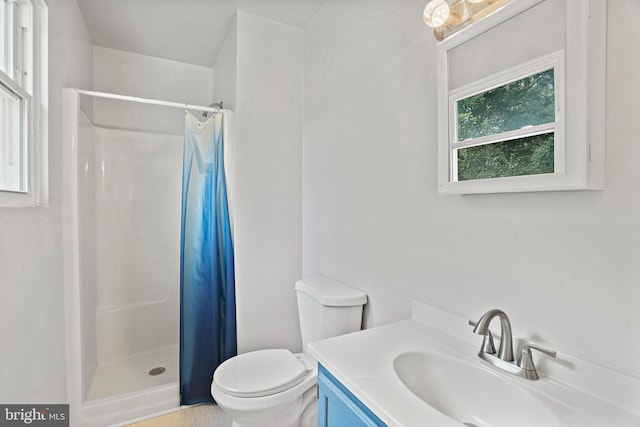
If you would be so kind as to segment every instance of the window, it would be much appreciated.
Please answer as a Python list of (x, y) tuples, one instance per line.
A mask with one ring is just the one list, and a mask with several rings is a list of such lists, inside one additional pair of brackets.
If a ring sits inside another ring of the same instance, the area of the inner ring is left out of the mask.
[(17, 85), (13, 84), (11, 80), (5, 78), (0, 84), (0, 127), (2, 146), (0, 153), (0, 187), (3, 191), (28, 192), (28, 164), (27, 159), (26, 120), (28, 113), (29, 95)]
[(556, 151), (563, 152), (562, 118), (563, 114), (563, 92), (556, 92), (556, 81), (563, 81), (562, 53), (557, 53), (465, 87), (452, 93), (449, 107), (451, 128), (450, 153), (451, 165), (450, 170), (452, 182), (545, 174), (551, 174), (562, 168), (561, 164), (556, 165)]
[(47, 135), (46, 120), (47, 87), (46, 68), (47, 9), (43, 0), (0, 0), (0, 207), (19, 207), (40, 205), (46, 203), (47, 185), (45, 164)]
[(587, 0), (560, 2), (553, 0), (520, 0), (510, 2), (476, 22), (466, 26), (437, 44), (438, 118), (438, 194), (468, 194), (579, 190), (598, 190), (604, 188), (606, 76), (606, 3)]

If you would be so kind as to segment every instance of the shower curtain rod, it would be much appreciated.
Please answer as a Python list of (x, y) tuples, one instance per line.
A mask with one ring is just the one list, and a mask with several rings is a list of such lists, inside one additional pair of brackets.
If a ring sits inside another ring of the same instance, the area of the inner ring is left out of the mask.
[(152, 99), (121, 95), (80, 89), (76, 89), (79, 95), (80, 94), (97, 97), (121, 100), (149, 104), (172, 107), (184, 109), (197, 110), (205, 112), (231, 112), (231, 110), (215, 107), (197, 105)]

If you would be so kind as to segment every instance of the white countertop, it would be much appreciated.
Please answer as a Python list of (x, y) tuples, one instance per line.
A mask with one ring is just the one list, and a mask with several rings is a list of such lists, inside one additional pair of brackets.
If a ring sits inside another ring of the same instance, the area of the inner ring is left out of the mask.
[[(527, 380), (499, 371), (476, 356), (482, 339), (472, 334), (464, 319), (450, 314), (426, 315), (415, 314), (416, 310), (433, 310), (435, 308), (414, 302), (414, 314), (412, 319), (308, 344), (308, 353), (315, 358), (360, 400), (390, 427), (432, 426), (443, 427), (461, 425), (417, 397), (403, 384), (394, 371), (393, 362), (398, 355), (409, 352), (429, 353), (450, 356), (475, 364), (486, 364), (486, 368), (528, 390), (550, 407), (562, 426), (595, 426), (640, 427), (640, 415), (570, 385), (541, 371), (541, 379), (537, 381)], [(455, 323), (451, 335), (433, 327), (426, 322), (435, 320)], [(469, 334), (469, 338), (460, 339), (459, 333)]]

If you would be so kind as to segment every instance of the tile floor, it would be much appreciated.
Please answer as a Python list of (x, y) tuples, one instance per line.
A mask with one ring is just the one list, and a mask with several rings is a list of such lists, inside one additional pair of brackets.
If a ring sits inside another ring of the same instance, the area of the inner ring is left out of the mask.
[(185, 407), (165, 415), (132, 424), (127, 427), (230, 427), (232, 422), (231, 418), (226, 415), (217, 405), (200, 405), (199, 406)]

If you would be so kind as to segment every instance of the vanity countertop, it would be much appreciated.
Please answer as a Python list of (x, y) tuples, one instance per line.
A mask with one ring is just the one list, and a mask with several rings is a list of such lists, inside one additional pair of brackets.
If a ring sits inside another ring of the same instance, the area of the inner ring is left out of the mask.
[[(508, 382), (515, 383), (534, 395), (537, 400), (550, 409), (558, 421), (558, 426), (593, 426), (640, 427), (640, 413), (614, 404), (587, 390), (581, 390), (551, 375), (550, 371), (562, 375), (563, 369), (578, 369), (571, 357), (558, 352), (558, 361), (554, 361), (561, 369), (542, 363), (541, 378), (535, 382), (499, 371), (476, 356), (482, 339), (472, 333), (466, 319), (446, 313), (433, 314), (434, 308), (414, 301), (412, 319), (402, 321), (312, 343), (308, 347), (309, 354), (314, 357), (360, 400), (390, 427), (433, 426), (444, 427), (462, 424), (440, 412), (412, 393), (394, 372), (394, 361), (399, 355), (413, 352), (435, 354), (479, 365)], [(432, 326), (433, 322), (447, 326), (451, 321), (455, 325), (445, 332)], [(637, 386), (637, 378), (631, 380), (633, 386)]]

